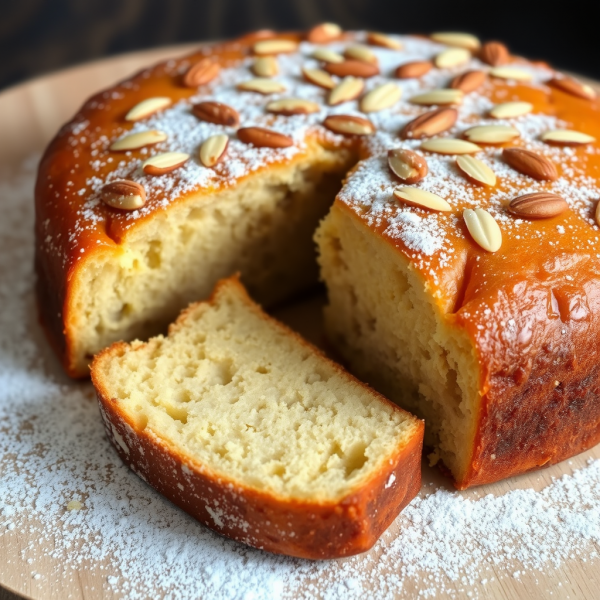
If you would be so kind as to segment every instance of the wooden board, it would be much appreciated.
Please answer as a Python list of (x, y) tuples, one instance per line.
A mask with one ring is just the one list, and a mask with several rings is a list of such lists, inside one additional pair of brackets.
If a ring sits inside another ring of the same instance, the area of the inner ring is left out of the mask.
[[(144, 66), (160, 59), (185, 53), (194, 46), (180, 46), (131, 54), (78, 67), (38, 79), (0, 93), (0, 163), (10, 166), (19, 164), (23, 158), (43, 149), (61, 124), (75, 112), (87, 96)], [(26, 533), (0, 536), (0, 586), (35, 599), (82, 599), (117, 598), (106, 585), (106, 578), (111, 572), (111, 563), (108, 559), (101, 564), (89, 563), (78, 568), (75, 576), (60, 577), (60, 562), (42, 553), (35, 563), (35, 570), (43, 576), (38, 580), (32, 578), (31, 569), (21, 557), (21, 550), (30, 540)], [(495, 574), (495, 580), (484, 585), (474, 584), (467, 589), (475, 597), (506, 599), (541, 598), (600, 598), (600, 562), (575, 560), (564, 563), (560, 568), (535, 573), (527, 572), (518, 579), (506, 577), (499, 567), (492, 567), (488, 579)], [(554, 478), (583, 466), (589, 458), (600, 458), (600, 446), (590, 451), (547, 470), (461, 493), (464, 498), (479, 498), (486, 494), (501, 495), (511, 490), (531, 488), (540, 489), (550, 484)], [(316, 343), (322, 342), (321, 317), (322, 295), (316, 294), (278, 311), (278, 316)], [(424, 464), (424, 489), (451, 489), (449, 483), (438, 472)], [(448, 581), (446, 593), (436, 596), (442, 598), (468, 597), (463, 584)], [(419, 593), (420, 585), (413, 580), (403, 588), (402, 597), (413, 598)], [(11, 593), (0, 590), (0, 599), (12, 597)], [(314, 581), (318, 593), (325, 593), (325, 588), (319, 588), (319, 581)], [(398, 527), (394, 523), (389, 534), (396, 536)], [(82, 386), (65, 380), (66, 385)], [(39, 344), (46, 344), (39, 336)]]

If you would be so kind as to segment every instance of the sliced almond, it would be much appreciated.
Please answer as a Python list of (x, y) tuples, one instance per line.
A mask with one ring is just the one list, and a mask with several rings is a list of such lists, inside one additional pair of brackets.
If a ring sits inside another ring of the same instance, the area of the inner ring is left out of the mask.
[(307, 34), (307, 40), (312, 43), (318, 44), (327, 43), (337, 39), (341, 36), (342, 30), (339, 25), (332, 23), (323, 23), (311, 28)]
[(452, 79), (448, 88), (461, 90), (466, 94), (474, 91), (480, 87), (485, 82), (487, 75), (484, 71), (476, 70), (472, 70), (461, 74)]
[(434, 59), (434, 63), (437, 68), (453, 68), (467, 63), (471, 58), (471, 52), (464, 48), (450, 48), (439, 53)]
[(238, 84), (236, 89), (243, 91), (249, 91), (266, 95), (283, 92), (287, 89), (282, 83), (266, 78), (256, 78)]
[(253, 61), (252, 70), (255, 75), (261, 78), (268, 78), (276, 76), (279, 71), (279, 66), (276, 57), (272, 56), (259, 56)]
[(476, 143), (487, 144), (500, 144), (508, 142), (520, 136), (520, 132), (513, 127), (501, 125), (484, 125), (472, 127), (465, 131), (463, 135), (468, 140)]
[(516, 102), (508, 102), (495, 105), (490, 111), (490, 114), (493, 118), (502, 119), (514, 118), (528, 114), (533, 110), (533, 104), (527, 102), (514, 101)]
[(496, 252), (502, 246), (502, 236), (500, 228), (494, 218), (485, 210), (477, 207), (475, 210), (467, 209), (463, 210), (463, 217), (468, 230), (475, 242), (484, 249), (490, 252)]
[(285, 98), (268, 103), (266, 107), (267, 111), (277, 114), (289, 116), (289, 115), (308, 114), (318, 112), (321, 108), (320, 104), (305, 99), (295, 98)]
[(348, 59), (361, 61), (374, 64), (378, 64), (378, 60), (376, 55), (366, 46), (358, 44), (356, 45), (352, 45), (347, 47), (344, 52), (344, 56)]
[(538, 192), (523, 195), (516, 198), (511, 201), (508, 208), (509, 212), (517, 216), (532, 219), (536, 219), (551, 218), (559, 215), (566, 211), (569, 207), (565, 199), (556, 194), (545, 192)]
[(340, 63), (345, 61), (344, 57), (340, 54), (329, 49), (325, 48), (318, 48), (312, 53), (312, 58), (327, 63)]
[(164, 153), (158, 154), (149, 158), (142, 163), (142, 169), (146, 174), (153, 175), (161, 175), (169, 173), (180, 167), (189, 159), (189, 155), (185, 153), (175, 152)]
[(340, 63), (327, 63), (324, 68), (329, 73), (341, 77), (351, 76), (364, 78), (368, 78), (379, 74), (379, 68), (376, 64), (363, 61), (350, 59)]
[(510, 55), (505, 45), (496, 41), (485, 42), (479, 53), (479, 59), (493, 67), (504, 65), (510, 61)]
[(313, 84), (326, 89), (333, 89), (336, 84), (334, 80), (330, 74), (320, 69), (311, 69), (303, 68), (302, 73), (306, 81)]
[(224, 126), (235, 127), (239, 124), (240, 117), (238, 112), (233, 108), (228, 105), (214, 101), (205, 101), (192, 105), (191, 110), (194, 115), (200, 120)]
[(391, 49), (398, 50), (402, 48), (402, 44), (400, 41), (396, 40), (385, 34), (376, 32), (368, 32), (367, 35), (367, 43), (371, 45), (383, 47)]
[(118, 180), (107, 184), (102, 187), (100, 195), (102, 202), (111, 207), (124, 210), (134, 210), (142, 207), (146, 201), (146, 195), (144, 187), (139, 183), (129, 180)]
[(566, 146), (575, 146), (588, 144), (594, 142), (596, 138), (587, 134), (577, 131), (560, 129), (562, 130), (554, 130), (546, 132), (540, 136), (543, 141), (551, 145)]
[(357, 135), (361, 136), (374, 134), (375, 130), (375, 126), (368, 120), (360, 117), (349, 115), (330, 115), (324, 120), (323, 125), (326, 128), (335, 133), (343, 135)]
[(424, 157), (410, 150), (399, 148), (388, 150), (388, 165), (393, 174), (404, 183), (409, 184), (413, 184), (423, 179), (428, 173), (428, 165)]
[(479, 49), (481, 44), (478, 38), (472, 34), (459, 32), (437, 32), (430, 35), (431, 39), (437, 42), (452, 46), (469, 49), (470, 50), (475, 51)]
[(421, 145), (421, 149), (434, 153), (450, 155), (471, 154), (481, 151), (481, 148), (477, 145), (468, 141), (454, 138), (436, 138), (424, 141)]
[(458, 117), (458, 112), (455, 108), (442, 107), (422, 114), (405, 125), (400, 134), (405, 139), (420, 139), (426, 137), (430, 137), (444, 132), (451, 128), (455, 123)]
[(282, 148), (293, 146), (293, 139), (289, 136), (280, 133), (275, 131), (260, 127), (246, 127), (244, 128), (240, 128), (237, 133), (238, 137), (242, 142), (253, 145), (257, 147)]
[(142, 101), (129, 110), (125, 117), (125, 121), (137, 121), (145, 118), (171, 105), (172, 101), (169, 97), (153, 97)]
[(448, 212), (452, 210), (451, 206), (442, 198), (437, 195), (419, 188), (409, 187), (399, 187), (394, 189), (393, 194), (399, 201), (410, 206), (441, 212)]
[(214, 167), (222, 158), (225, 154), (229, 140), (228, 136), (224, 134), (218, 134), (210, 137), (203, 142), (200, 147), (199, 156), (200, 162), (207, 167)]
[(351, 77), (346, 77), (337, 85), (331, 90), (328, 101), (328, 105), (337, 105), (358, 98), (364, 89), (364, 83), (362, 79)]
[(391, 82), (388, 82), (375, 88), (364, 95), (360, 102), (360, 107), (361, 111), (366, 113), (375, 112), (391, 107), (400, 100), (402, 91), (397, 85)]
[(217, 77), (220, 71), (220, 64), (211, 58), (204, 58), (194, 64), (188, 69), (183, 78), (183, 83), (186, 87), (195, 88), (208, 83)]
[(469, 155), (465, 155), (457, 157), (456, 163), (460, 170), (466, 175), (468, 179), (476, 183), (489, 187), (495, 187), (497, 179), (494, 171), (486, 164), (480, 160)]
[(164, 141), (168, 138), (167, 134), (161, 131), (155, 130), (146, 131), (130, 134), (112, 143), (108, 150), (115, 151), (125, 151), (137, 149)]
[(256, 42), (253, 46), (253, 52), (257, 55), (270, 55), (295, 52), (298, 48), (298, 42), (286, 39), (267, 39)]
[(550, 80), (548, 84), (567, 93), (583, 99), (594, 100), (597, 96), (596, 92), (592, 87), (573, 78), (563, 76), (561, 77), (556, 77)]
[(548, 180), (552, 181), (557, 179), (558, 175), (556, 167), (547, 157), (532, 151), (521, 148), (505, 148), (502, 153), (502, 157), (507, 164), (517, 171), (538, 180)]
[(396, 68), (395, 75), (399, 79), (417, 78), (422, 76), (429, 72), (433, 67), (433, 63), (430, 61), (414, 61), (402, 64)]
[(509, 80), (524, 81), (528, 81), (532, 79), (532, 74), (516, 67), (502, 66), (500, 67), (496, 67), (490, 70), (489, 74), (493, 77)]
[(431, 91), (416, 95), (410, 98), (410, 102), (414, 104), (430, 106), (433, 105), (442, 105), (459, 104), (463, 101), (464, 94), (461, 90), (451, 89), (438, 89)]

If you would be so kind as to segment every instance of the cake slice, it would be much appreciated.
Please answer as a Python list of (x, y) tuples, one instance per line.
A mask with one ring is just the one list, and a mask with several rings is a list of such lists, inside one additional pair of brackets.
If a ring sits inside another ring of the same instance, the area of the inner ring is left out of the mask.
[(357, 380), (292, 331), (264, 313), (249, 297), (237, 277), (220, 281), (209, 300), (188, 307), (170, 328), (168, 336), (151, 338), (149, 342), (116, 343), (96, 356), (91, 371), (107, 432), (122, 459), (147, 482), (182, 509), (222, 535), (264, 550), (300, 557), (320, 559), (348, 556), (368, 550), (420, 488), (420, 462), (424, 424)]

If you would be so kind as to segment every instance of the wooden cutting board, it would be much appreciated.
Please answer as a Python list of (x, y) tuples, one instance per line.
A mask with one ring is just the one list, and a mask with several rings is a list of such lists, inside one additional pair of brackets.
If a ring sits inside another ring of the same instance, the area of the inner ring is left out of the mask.
[[(0, 96), (0, 164), (16, 167), (26, 157), (37, 151), (41, 151), (62, 124), (70, 118), (89, 95), (144, 66), (165, 58), (183, 54), (195, 46), (188, 45), (135, 53), (84, 65), (34, 80), (3, 92)], [(59, 564), (48, 556), (42, 556), (35, 562), (35, 571), (43, 576), (37, 580), (31, 577), (31, 569), (21, 557), (20, 550), (31, 541), (24, 532), (16, 536), (0, 536), (0, 586), (31, 598), (40, 599), (82, 599), (117, 598), (106, 586), (106, 577), (112, 572), (109, 559), (100, 564), (90, 563), (80, 567), (75, 576), (69, 575), (61, 579)], [(470, 597), (459, 582), (447, 582), (447, 592), (436, 597), (443, 598), (479, 597), (511, 600), (543, 598), (600, 598), (600, 562), (574, 559), (546, 572), (527, 572), (518, 579), (506, 577), (506, 571), (493, 567), (485, 586), (477, 584), (469, 587)], [(480, 498), (486, 494), (501, 495), (511, 490), (531, 488), (540, 489), (550, 484), (554, 478), (584, 466), (587, 459), (600, 457), (600, 446), (584, 454), (546, 470), (462, 493), (465, 498)], [(278, 311), (277, 315), (315, 343), (322, 343), (321, 317), (322, 295), (316, 294)], [(438, 471), (423, 464), (424, 487), (430, 492), (436, 489), (452, 489)], [(413, 579), (403, 590), (402, 597), (411, 598), (417, 596), (421, 588)], [(327, 590), (315, 580), (311, 594), (321, 595)], [(0, 590), (0, 600), (13, 598), (12, 592)], [(392, 536), (397, 533), (397, 524), (391, 527)], [(67, 382), (76, 387), (82, 384)]]

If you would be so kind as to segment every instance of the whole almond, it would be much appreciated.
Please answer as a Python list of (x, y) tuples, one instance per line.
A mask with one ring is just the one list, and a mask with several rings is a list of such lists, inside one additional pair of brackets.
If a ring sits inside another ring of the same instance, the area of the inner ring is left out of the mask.
[(208, 83), (217, 77), (220, 71), (220, 64), (209, 58), (204, 58), (191, 66), (184, 75), (183, 79), (183, 83), (186, 87), (195, 88)]
[(295, 98), (285, 98), (271, 102), (266, 105), (266, 110), (273, 113), (288, 116), (302, 114), (308, 114), (318, 112), (321, 108), (320, 104), (305, 99)]
[(207, 167), (214, 167), (224, 156), (228, 145), (229, 139), (227, 135), (222, 134), (218, 134), (210, 137), (201, 144), (199, 152), (199, 159), (202, 164)]
[(569, 208), (567, 202), (559, 195), (547, 192), (538, 192), (523, 195), (516, 198), (511, 201), (508, 208), (509, 212), (517, 216), (532, 219), (552, 218), (561, 214)]
[(253, 52), (257, 55), (270, 55), (295, 52), (299, 46), (297, 41), (285, 39), (268, 39), (264, 40), (260, 40), (253, 45)]
[(368, 78), (379, 74), (379, 67), (375, 64), (358, 60), (354, 60), (350, 59), (340, 63), (329, 63), (324, 66), (325, 71), (332, 75), (343, 77), (351, 76), (355, 77)]
[(244, 143), (253, 145), (257, 147), (282, 148), (293, 146), (293, 138), (275, 131), (260, 127), (246, 127), (244, 128), (240, 128), (237, 132), (238, 138)]
[(356, 44), (347, 47), (344, 52), (345, 57), (350, 60), (356, 60), (373, 64), (378, 64), (378, 60), (375, 54), (366, 46), (360, 44)]
[(180, 167), (189, 159), (189, 155), (185, 153), (175, 152), (167, 152), (165, 153), (158, 154), (147, 159), (142, 163), (142, 170), (149, 175), (161, 175), (169, 173)]
[(458, 117), (458, 112), (455, 108), (442, 107), (424, 113), (407, 123), (402, 130), (400, 134), (403, 139), (419, 139), (436, 135), (444, 132), (451, 128), (455, 123)]
[(341, 36), (342, 30), (339, 25), (332, 23), (324, 23), (317, 25), (309, 30), (306, 37), (309, 42), (316, 44), (328, 43), (337, 39)]
[(282, 83), (268, 78), (255, 78), (238, 84), (237, 89), (241, 91), (248, 91), (266, 95), (283, 92), (287, 89)]
[(422, 76), (429, 72), (433, 67), (433, 63), (430, 61), (423, 60), (421, 61), (414, 61), (402, 64), (396, 68), (395, 75), (398, 78), (402, 79), (417, 78)]
[(520, 81), (528, 81), (532, 79), (532, 74), (522, 69), (515, 67), (505, 66), (493, 67), (489, 72), (490, 76), (502, 79)]
[(473, 143), (465, 140), (450, 138), (434, 138), (425, 141), (421, 144), (421, 148), (426, 151), (441, 154), (451, 155), (470, 154), (476, 153), (481, 151), (480, 147)]
[(461, 90), (464, 94), (472, 92), (479, 88), (485, 81), (487, 77), (486, 73), (484, 71), (476, 70), (471, 70), (456, 76), (452, 80), (449, 85), (449, 88)]
[(260, 56), (255, 59), (252, 68), (253, 73), (260, 78), (268, 78), (276, 76), (279, 71), (279, 66), (276, 57), (268, 55), (269, 56)]
[(101, 200), (109, 207), (125, 210), (134, 210), (142, 207), (146, 201), (146, 195), (144, 187), (139, 183), (129, 180), (118, 180), (107, 184), (102, 187), (100, 194)]
[(368, 120), (364, 118), (350, 115), (341, 115), (337, 114), (328, 116), (323, 122), (324, 127), (335, 133), (343, 135), (357, 135), (361, 136), (374, 134), (375, 130), (375, 126)]
[(533, 106), (530, 102), (515, 101), (513, 102), (508, 102), (495, 105), (490, 111), (490, 116), (499, 119), (505, 119), (519, 117), (532, 112)]
[(331, 90), (328, 101), (328, 104), (333, 106), (339, 104), (358, 98), (364, 89), (364, 83), (362, 79), (351, 77), (346, 77), (337, 85)]
[(497, 179), (493, 170), (486, 164), (480, 160), (469, 155), (462, 155), (457, 157), (456, 162), (458, 167), (469, 180), (477, 184), (489, 187), (495, 187)]
[(561, 77), (555, 77), (548, 82), (549, 85), (567, 93), (583, 99), (594, 100), (597, 95), (595, 91), (592, 87), (581, 82), (573, 78), (563, 76)]
[(385, 34), (376, 32), (368, 32), (367, 35), (367, 43), (371, 45), (383, 47), (391, 49), (398, 50), (402, 48), (402, 43), (396, 40)]
[(399, 187), (394, 189), (393, 193), (394, 197), (404, 204), (415, 207), (427, 209), (442, 212), (449, 212), (453, 209), (444, 199), (437, 195), (419, 188), (409, 187)]
[(594, 137), (578, 131), (561, 129), (559, 130), (553, 130), (546, 132), (541, 135), (541, 139), (547, 144), (561, 146), (575, 146), (588, 144), (595, 141)]
[(595, 215), (595, 220), (596, 224), (600, 227), (600, 202), (599, 200), (596, 204)]
[(510, 60), (510, 56), (508, 50), (504, 44), (496, 41), (492, 41), (484, 44), (480, 50), (479, 55), (480, 60), (493, 67), (495, 67), (507, 64)]
[(486, 210), (479, 208), (473, 209), (465, 209), (463, 212), (463, 217), (468, 230), (475, 242), (484, 249), (490, 252), (496, 252), (502, 246), (502, 235), (499, 227), (495, 219)]
[(325, 89), (333, 89), (336, 85), (335, 81), (330, 74), (320, 69), (311, 69), (303, 68), (302, 73), (305, 80), (313, 84)]
[(169, 97), (153, 97), (144, 100), (135, 105), (125, 116), (125, 121), (137, 121), (147, 117), (171, 105), (172, 101)]
[(513, 127), (501, 125), (483, 125), (472, 127), (465, 131), (463, 135), (468, 140), (476, 143), (489, 144), (500, 144), (508, 142), (520, 136), (520, 132)]
[(443, 51), (436, 56), (434, 60), (434, 63), (437, 68), (453, 68), (467, 63), (471, 58), (471, 52), (464, 48), (450, 48)]
[(548, 180), (552, 181), (558, 179), (558, 174), (555, 165), (546, 157), (533, 151), (527, 150), (523, 148), (505, 148), (502, 153), (502, 157), (507, 164), (517, 171), (538, 180)]
[(150, 130), (146, 131), (130, 134), (112, 143), (108, 150), (115, 151), (128, 151), (137, 149), (158, 143), (166, 140), (168, 136), (164, 132), (156, 130)]
[(318, 48), (312, 53), (312, 58), (327, 63), (339, 63), (344, 62), (345, 58), (342, 55), (327, 48)]
[(360, 110), (366, 113), (379, 111), (392, 106), (398, 102), (401, 96), (402, 90), (395, 84), (391, 82), (388, 82), (373, 89), (363, 96), (360, 102)]
[(423, 179), (428, 173), (428, 165), (424, 157), (410, 150), (399, 148), (388, 150), (388, 164), (391, 171), (401, 182), (408, 184), (413, 184)]
[(459, 32), (437, 32), (430, 35), (431, 39), (437, 42), (452, 46), (469, 49), (470, 50), (475, 51), (479, 49), (481, 44), (478, 38), (472, 34)]
[(228, 105), (214, 101), (205, 101), (192, 105), (191, 110), (194, 115), (200, 120), (224, 126), (235, 127), (239, 124), (240, 117), (238, 112), (233, 108)]
[(463, 101), (464, 94), (461, 90), (451, 89), (437, 89), (430, 91), (415, 95), (410, 98), (410, 102), (414, 104), (429, 106), (434, 105), (438, 105), (459, 104)]

